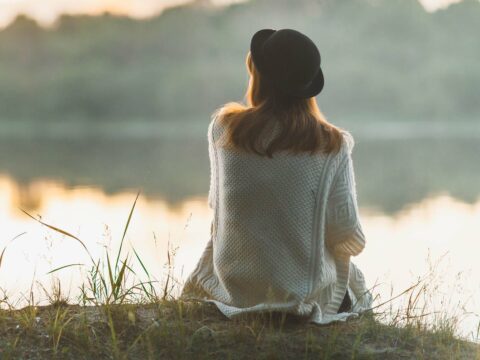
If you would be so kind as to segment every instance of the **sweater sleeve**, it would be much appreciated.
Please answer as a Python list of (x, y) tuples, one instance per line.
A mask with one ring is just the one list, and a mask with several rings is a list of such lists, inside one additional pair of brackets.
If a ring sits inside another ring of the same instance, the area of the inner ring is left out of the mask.
[(215, 120), (215, 116), (210, 123), (208, 129), (207, 138), (208, 136), (208, 148), (210, 167), (210, 183), (208, 197), (208, 206), (213, 210), (215, 206), (216, 192), (217, 183), (216, 185), (216, 162), (215, 155), (213, 129)]
[(334, 255), (341, 256), (356, 256), (365, 248), (365, 237), (363, 233), (360, 221), (357, 201), (355, 180), (353, 164), (351, 154), (353, 146), (353, 139), (350, 134), (346, 134), (346, 151), (343, 152), (341, 162), (335, 175), (328, 199), (327, 206), (326, 233), (326, 241), (327, 245)]

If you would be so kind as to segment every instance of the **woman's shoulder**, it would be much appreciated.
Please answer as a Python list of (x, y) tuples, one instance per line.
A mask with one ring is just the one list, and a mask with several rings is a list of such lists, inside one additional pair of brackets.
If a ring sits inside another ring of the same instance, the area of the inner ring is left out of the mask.
[(350, 156), (352, 152), (354, 147), (355, 143), (353, 136), (350, 132), (344, 129), (340, 129), (343, 139), (342, 143), (341, 152), (342, 152)]
[[(328, 154), (329, 159), (328, 164), (328, 175), (331, 179), (335, 178), (339, 168), (343, 167), (351, 158), (351, 156), (355, 142), (352, 134), (348, 131), (343, 129), (339, 129), (342, 136), (342, 142), (339, 151)], [(329, 183), (328, 181), (325, 183)]]
[(340, 143), (339, 147), (331, 152), (327, 153), (327, 156), (334, 159), (340, 160), (346, 157), (351, 155), (354, 147), (355, 143), (353, 136), (349, 131), (342, 128), (336, 127), (336, 132), (335, 137), (339, 138), (338, 137), (338, 131), (340, 134)]
[(228, 129), (229, 123), (232, 119), (232, 115), (245, 110), (245, 106), (239, 103), (232, 102), (224, 105), (213, 112), (210, 119), (210, 123), (208, 129), (209, 138), (216, 139), (220, 138), (224, 131)]
[(223, 129), (223, 124), (224, 126), (222, 119), (223, 115), (222, 108), (219, 108), (221, 109), (216, 110), (211, 116), (207, 134), (208, 134), (208, 138), (212, 140), (216, 137), (221, 133)]

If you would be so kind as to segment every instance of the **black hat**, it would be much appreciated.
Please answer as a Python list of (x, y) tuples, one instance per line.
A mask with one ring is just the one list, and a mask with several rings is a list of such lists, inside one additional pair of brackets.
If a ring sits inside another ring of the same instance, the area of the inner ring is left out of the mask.
[(321, 60), (319, 50), (310, 38), (295, 30), (289, 29), (276, 30), (268, 29), (264, 29), (255, 33), (251, 40), (250, 51), (253, 62), (260, 74), (264, 76), (279, 90), (283, 93), (294, 97), (305, 98), (309, 98), (315, 96), (320, 93), (324, 85), (324, 79), (320, 64)]

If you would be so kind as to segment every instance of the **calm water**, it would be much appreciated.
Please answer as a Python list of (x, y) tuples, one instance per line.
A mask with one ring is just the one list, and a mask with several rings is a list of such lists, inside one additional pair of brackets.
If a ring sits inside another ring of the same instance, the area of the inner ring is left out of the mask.
[[(137, 190), (143, 190), (127, 236), (127, 245), (135, 247), (148, 269), (159, 279), (164, 277), (167, 247), (175, 250), (175, 273), (178, 279), (184, 279), (193, 268), (208, 239), (212, 212), (206, 205), (209, 171), (206, 144), (203, 134), (194, 134), (186, 138), (172, 135), (165, 137), (146, 132), (150, 135), (107, 137), (101, 136), (79, 137), (60, 140), (56, 137), (41, 136), (12, 138), (5, 136), (0, 143), (0, 250), (7, 246), (0, 274), (0, 286), (14, 303), (22, 305), (22, 294), (28, 295), (32, 285), (38, 301), (46, 299), (36, 282), (43, 283), (47, 288), (54, 277), (46, 273), (57, 267), (72, 263), (88, 263), (88, 257), (77, 243), (45, 228), (22, 213), (20, 208), (81, 238), (95, 257), (104, 255), (105, 249), (116, 249)], [(461, 335), (476, 338), (480, 311), (480, 280), (474, 275), (480, 273), (478, 258), (480, 251), (480, 138), (473, 132), (443, 133), (432, 136), (417, 131), (389, 137), (381, 141), (375, 139), (375, 134), (364, 129), (354, 134), (357, 141), (354, 158), (362, 220), (368, 241), (367, 248), (355, 261), (365, 273), (369, 286), (374, 287), (379, 303), (404, 290), (434, 267), (438, 286), (432, 299), (424, 300), (437, 310), (441, 308), (452, 314), (462, 314)], [(55, 274), (62, 282), (62, 287), (74, 299), (83, 274), (80, 268), (69, 268)]]

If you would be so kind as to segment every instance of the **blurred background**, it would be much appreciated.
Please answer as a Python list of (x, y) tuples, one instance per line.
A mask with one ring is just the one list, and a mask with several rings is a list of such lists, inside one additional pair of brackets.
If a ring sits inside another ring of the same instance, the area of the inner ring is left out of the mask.
[[(463, 329), (468, 336), (475, 332), (480, 306), (480, 283), (471, 276), (480, 271), (475, 255), (480, 253), (480, 41), (480, 2), (476, 0), (453, 1), (439, 0), (289, 0), (213, 1), (95, 0), (76, 2), (68, 0), (28, 1), (0, 1), (0, 229), (0, 249), (8, 245), (0, 278), (0, 287), (11, 294), (25, 290), (33, 279), (48, 281), (47, 270), (82, 259), (78, 246), (46, 230), (22, 213), (21, 208), (79, 236), (97, 251), (118, 241), (136, 192), (142, 192), (128, 237), (160, 276), (167, 243), (176, 248), (179, 278), (184, 278), (195, 264), (208, 238), (212, 212), (206, 206), (209, 176), (206, 133), (211, 113), (227, 101), (242, 100), (248, 80), (244, 63), (252, 33), (261, 28), (293, 28), (308, 34), (320, 48), (326, 84), (317, 101), (329, 121), (352, 132), (356, 141), (354, 156), (358, 197), (368, 243), (366, 251), (357, 259), (370, 283), (394, 284), (398, 290), (429, 269), (431, 262), (443, 258), (445, 295), (458, 286), (457, 297), (450, 297), (454, 311), (463, 305), (471, 313)], [(63, 275), (74, 289), (79, 275), (71, 269)]]

